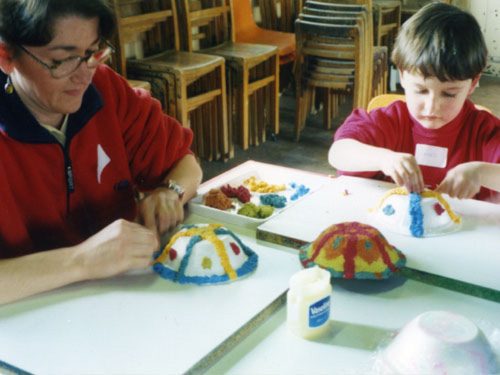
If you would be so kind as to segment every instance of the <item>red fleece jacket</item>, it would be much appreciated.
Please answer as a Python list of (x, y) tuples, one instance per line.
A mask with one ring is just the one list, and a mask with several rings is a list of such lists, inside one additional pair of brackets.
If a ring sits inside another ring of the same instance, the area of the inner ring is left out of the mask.
[[(192, 132), (162, 112), (160, 103), (143, 91), (131, 89), (124, 79), (103, 64), (97, 69), (92, 84), (84, 95), (81, 108), (68, 117), (67, 140), (64, 147), (45, 129), (40, 126), (15, 93), (9, 95), (0, 89), (0, 258), (14, 257), (39, 251), (77, 244), (118, 218), (133, 220), (137, 211), (134, 189), (149, 190), (161, 181), (175, 162), (185, 155), (192, 153), (189, 149), (192, 139)], [(7, 77), (0, 73), (0, 83), (2, 88)]]

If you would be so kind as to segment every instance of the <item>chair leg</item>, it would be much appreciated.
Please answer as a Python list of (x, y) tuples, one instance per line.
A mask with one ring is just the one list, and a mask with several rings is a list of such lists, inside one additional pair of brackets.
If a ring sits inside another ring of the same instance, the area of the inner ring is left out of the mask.
[(305, 127), (308, 114), (309, 114), (310, 108), (314, 105), (316, 88), (312, 86), (306, 86), (304, 89), (303, 97), (305, 110), (302, 113), (301, 125), (301, 129)]
[(324, 105), (323, 112), (323, 121), (325, 129), (330, 129), (331, 127), (332, 110), (331, 103), (331, 90), (328, 88), (324, 88), (324, 97), (323, 101)]
[(271, 61), (273, 64), (272, 74), (274, 75), (275, 79), (271, 85), (271, 90), (273, 91), (271, 97), (272, 98), (271, 103), (271, 108), (272, 130), (275, 135), (279, 135), (279, 85), (280, 87), (279, 78), (279, 57), (277, 53)]
[(300, 133), (302, 129), (304, 121), (304, 118), (308, 111), (306, 99), (304, 96), (306, 91), (301, 88), (301, 83), (297, 79), (296, 88), (296, 97), (295, 120), (295, 140), (298, 141), (300, 137)]
[(311, 99), (308, 107), (311, 115), (315, 115), (317, 113), (316, 104), (316, 89), (317, 88), (313, 87), (311, 89)]
[[(266, 129), (272, 125), (270, 119), (271, 99), (270, 97), (272, 93), (271, 89), (269, 84), (264, 87), (256, 91), (257, 99), (257, 109), (259, 136), (259, 141), (263, 144), (266, 140)], [(264, 77), (269, 70), (267, 67), (269, 62), (266, 62), (260, 66), (259, 71), (259, 76)]]
[(255, 92), (249, 96), (248, 101), (248, 108), (249, 106), (248, 116), (249, 146), (259, 146), (258, 137), (257, 121), (256, 110), (257, 112), (256, 105), (256, 94)]
[(241, 137), (240, 140), (243, 150), (247, 150), (249, 146), (249, 98), (248, 94), (249, 74), (248, 68), (244, 68), (241, 74), (241, 80), (242, 84), (240, 89), (238, 110), (237, 116), (239, 117), (238, 124), (241, 134), (240, 132)]
[(218, 160), (221, 156), (220, 151), (218, 140), (218, 131), (217, 122), (216, 107), (215, 103), (212, 101), (203, 105), (208, 109), (206, 110), (208, 113), (207, 118), (210, 118), (209, 123), (210, 145), (211, 148), (210, 153), (214, 160)]
[(234, 152), (232, 140), (232, 133), (230, 130), (230, 125), (228, 121), (227, 108), (227, 101), (226, 80), (225, 63), (222, 63), (216, 71), (215, 80), (220, 83), (221, 95), (217, 99), (216, 103), (217, 117), (217, 123), (219, 139), (220, 150), (223, 160), (226, 161), (234, 156)]

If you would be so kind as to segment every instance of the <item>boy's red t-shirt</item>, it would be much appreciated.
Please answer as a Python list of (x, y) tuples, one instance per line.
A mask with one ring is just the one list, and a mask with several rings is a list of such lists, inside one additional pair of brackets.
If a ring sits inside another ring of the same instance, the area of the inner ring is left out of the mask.
[[(363, 143), (415, 155), (417, 144), (445, 149), (446, 158), (444, 167), (420, 165), (425, 184), (431, 189), (436, 188), (445, 177), (448, 170), (460, 164), (473, 161), (480, 161), (492, 163), (500, 163), (500, 120), (486, 111), (477, 109), (470, 100), (466, 100), (463, 109), (455, 119), (441, 128), (434, 130), (425, 128), (411, 116), (405, 102), (397, 101), (386, 107), (377, 108), (369, 113), (362, 109), (356, 109), (345, 121), (335, 134), (335, 140), (348, 138), (357, 140)], [(339, 175), (348, 175), (387, 180), (392, 181), (381, 172), (352, 172), (338, 171)], [(489, 201), (500, 202), (500, 193), (483, 188), (476, 198)]]

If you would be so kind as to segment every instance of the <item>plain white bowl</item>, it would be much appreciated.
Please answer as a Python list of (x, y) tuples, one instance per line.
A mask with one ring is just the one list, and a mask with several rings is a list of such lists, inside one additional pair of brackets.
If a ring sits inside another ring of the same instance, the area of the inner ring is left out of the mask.
[(448, 374), (457, 375), (498, 374), (500, 370), (495, 354), (490, 344), (480, 329), (471, 321), (465, 317), (448, 311), (430, 311), (417, 316), (404, 327), (381, 353), (379, 364), (379, 374), (396, 374), (441, 375)]

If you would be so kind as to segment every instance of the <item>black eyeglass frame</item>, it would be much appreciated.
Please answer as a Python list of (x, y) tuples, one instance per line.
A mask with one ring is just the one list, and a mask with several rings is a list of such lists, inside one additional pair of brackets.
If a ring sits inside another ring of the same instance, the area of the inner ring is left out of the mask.
[[(83, 57), (79, 56), (73, 56), (63, 60), (59, 61), (55, 61), (53, 65), (51, 66), (41, 60), (23, 46), (20, 44), (16, 45), (24, 52), (30, 56), (36, 61), (50, 71), (53, 78), (57, 79), (66, 77), (70, 75), (76, 71), (80, 67), (83, 62), (87, 63), (96, 53), (104, 50), (99, 50), (93, 53), (88, 56)], [(79, 61), (78, 65), (71, 71), (61, 76), (54, 76), (54, 70), (63, 64), (67, 62), (72, 60), (76, 60), (77, 58)], [(100, 40), (105, 43), (108, 47), (103, 51), (109, 50), (109, 56), (115, 52), (115, 47), (109, 42), (105, 38)]]

